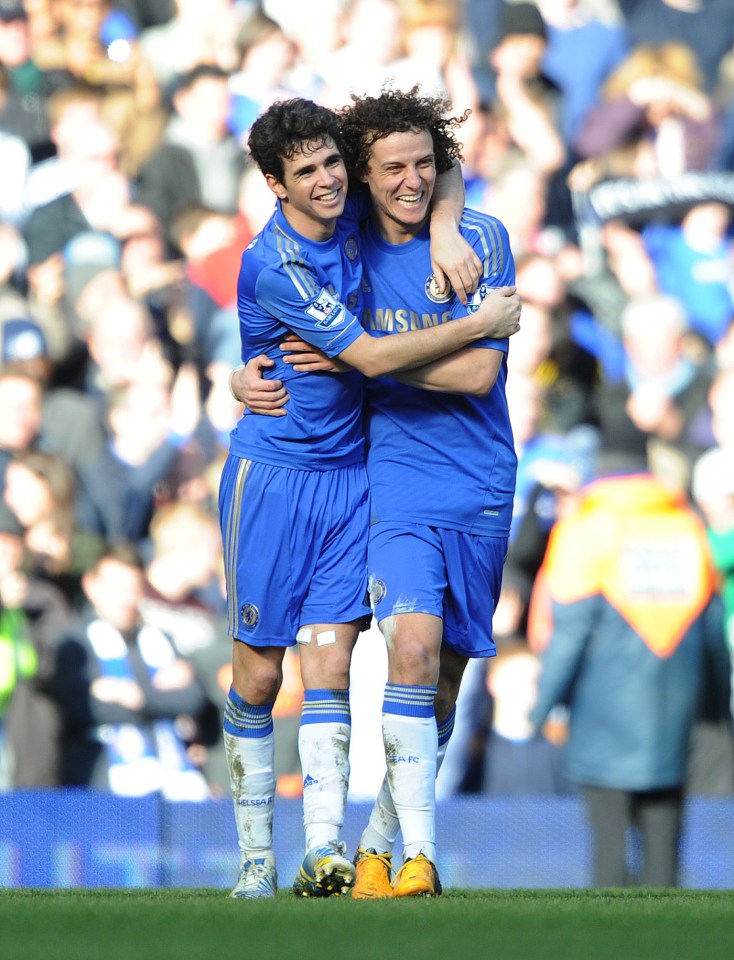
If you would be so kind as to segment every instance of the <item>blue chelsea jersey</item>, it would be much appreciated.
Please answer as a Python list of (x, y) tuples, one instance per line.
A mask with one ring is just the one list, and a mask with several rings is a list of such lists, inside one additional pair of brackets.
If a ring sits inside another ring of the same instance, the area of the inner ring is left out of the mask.
[[(367, 392), (368, 469), (373, 521), (401, 521), (455, 529), (478, 535), (504, 537), (509, 535), (517, 463), (505, 394), (507, 339), (480, 341), (475, 348), (501, 350), (503, 358), (494, 387), (486, 397), (428, 391), (385, 378), (370, 383)], [(466, 210), (459, 229), (484, 263), (484, 275), (472, 303), (465, 307), (451, 292), (441, 296), (432, 277), (428, 228), (412, 241), (398, 245), (387, 244), (372, 225), (363, 228), (361, 236), (364, 305), (363, 325), (370, 334), (379, 336), (441, 324), (465, 315), (476, 307), (489, 288), (514, 284), (514, 264), (505, 227), (494, 217)]]
[(272, 217), (243, 253), (237, 287), (238, 311), (243, 363), (262, 353), (276, 361), (265, 377), (283, 380), (290, 396), (287, 416), (279, 418), (253, 415), (246, 411), (230, 436), (230, 451), (239, 457), (286, 467), (322, 470), (364, 461), (364, 444), (362, 420), (363, 378), (359, 372), (306, 374), (297, 372), (284, 363), (279, 345), (290, 331), (334, 357), (364, 333), (358, 318), (361, 308), (361, 268), (358, 235), (358, 211), (351, 201), (338, 221), (334, 235), (325, 242), (312, 241), (296, 233), (285, 218), (279, 201)]

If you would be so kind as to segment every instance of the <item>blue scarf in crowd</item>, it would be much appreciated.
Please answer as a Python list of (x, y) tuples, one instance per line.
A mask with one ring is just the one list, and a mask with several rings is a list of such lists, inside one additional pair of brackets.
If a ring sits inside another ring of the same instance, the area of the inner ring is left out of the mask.
[[(95, 738), (106, 747), (109, 767), (109, 787), (113, 793), (124, 796), (140, 796), (159, 791), (168, 800), (204, 801), (209, 797), (208, 785), (201, 772), (190, 761), (185, 744), (177, 732), (173, 720), (159, 719), (145, 724), (130, 723), (102, 724), (95, 729)], [(100, 676), (137, 681), (130, 658), (128, 646), (120, 632), (108, 622), (95, 620), (88, 627), (87, 635), (98, 661)], [(177, 656), (169, 639), (157, 628), (146, 625), (141, 628), (137, 640), (138, 651), (152, 681), (157, 671), (172, 664)]]

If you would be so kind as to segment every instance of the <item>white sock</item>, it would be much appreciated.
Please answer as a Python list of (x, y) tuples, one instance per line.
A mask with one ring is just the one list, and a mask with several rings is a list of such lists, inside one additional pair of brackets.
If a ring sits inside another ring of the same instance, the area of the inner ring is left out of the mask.
[(435, 781), (437, 769), (438, 738), (434, 710), (436, 687), (395, 685), (388, 683), (385, 689), (382, 723), (387, 765), (387, 780), (402, 834), (405, 858), (412, 858), (421, 852), (435, 863)]
[[(360, 838), (360, 848), (364, 850), (372, 849), (379, 853), (392, 853), (400, 830), (400, 824), (390, 792), (387, 777), (384, 777), (367, 825)], [(448, 718), (438, 725), (438, 744), (436, 774), (440, 771), (453, 728), (456, 711), (454, 707)]]
[(273, 818), (275, 790), (274, 755), (274, 740), (272, 718), (272, 705), (256, 706), (249, 704), (230, 689), (224, 717), (224, 743), (229, 769), (239, 847), (243, 857), (257, 857), (272, 849)]
[(304, 779), (303, 803), (306, 850), (338, 839), (344, 822), (349, 780), (349, 747), (351, 731), (348, 690), (305, 690), (299, 737), (299, 750)]

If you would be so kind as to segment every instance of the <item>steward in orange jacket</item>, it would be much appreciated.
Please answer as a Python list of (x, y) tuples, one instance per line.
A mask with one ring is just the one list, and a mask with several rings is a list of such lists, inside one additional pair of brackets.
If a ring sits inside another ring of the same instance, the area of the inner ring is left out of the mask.
[(704, 526), (682, 497), (649, 474), (603, 477), (581, 491), (578, 509), (553, 527), (542, 571), (543, 582), (552, 604), (552, 634), (545, 653), (533, 723), (539, 728), (555, 704), (566, 704), (570, 710), (566, 763), (568, 776), (575, 783), (641, 791), (682, 785), (685, 778), (688, 741), (697, 706), (706, 641), (703, 614), (711, 598), (715, 580), (711, 565)]

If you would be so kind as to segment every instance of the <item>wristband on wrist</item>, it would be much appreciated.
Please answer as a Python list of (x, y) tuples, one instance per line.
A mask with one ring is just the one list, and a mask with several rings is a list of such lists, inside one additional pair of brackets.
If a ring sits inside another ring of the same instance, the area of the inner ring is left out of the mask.
[(241, 370), (245, 368), (245, 364), (240, 364), (232, 369), (229, 375), (228, 382), (228, 388), (231, 395), (237, 402), (242, 402), (239, 397), (235, 394), (233, 387), (233, 379), (236, 373)]

